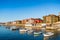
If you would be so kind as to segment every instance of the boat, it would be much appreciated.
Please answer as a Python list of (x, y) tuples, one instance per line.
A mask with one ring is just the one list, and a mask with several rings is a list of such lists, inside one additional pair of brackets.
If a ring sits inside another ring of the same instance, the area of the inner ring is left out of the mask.
[(10, 30), (17, 30), (16, 26), (12, 26), (11, 28), (10, 26)]
[(55, 34), (51, 32), (45, 32), (47, 33), (43, 33), (44, 37), (46, 37), (53, 36)]
[(38, 36), (43, 32), (34, 32), (34, 36)]
[(27, 32), (28, 34), (32, 34), (33, 32), (33, 30), (28, 30)]
[(35, 32), (33, 33), (37, 35), (43, 33), (41, 32)]
[(26, 33), (28, 31), (25, 29), (19, 29), (19, 32), (22, 34)]

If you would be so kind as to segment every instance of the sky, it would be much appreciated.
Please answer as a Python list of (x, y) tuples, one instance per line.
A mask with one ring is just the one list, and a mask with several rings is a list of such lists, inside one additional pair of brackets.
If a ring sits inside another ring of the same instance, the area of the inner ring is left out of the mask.
[(10, 21), (21, 20), (29, 18), (44, 18), (42, 17), (50, 14), (53, 14), (58, 15), (58, 14), (60, 11), (60, 1), (58, 0), (0, 0), (0, 22), (6, 22)]

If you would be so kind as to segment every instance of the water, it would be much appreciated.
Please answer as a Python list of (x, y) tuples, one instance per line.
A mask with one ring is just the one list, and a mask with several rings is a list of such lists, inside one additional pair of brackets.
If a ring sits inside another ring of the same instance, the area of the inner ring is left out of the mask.
[[(33, 35), (34, 34), (30, 34), (24, 33), (26, 34), (21, 34), (18, 30), (14, 31), (8, 29), (4, 26), (0, 26), (0, 40), (43, 40), (44, 36), (42, 34), (37, 36)], [(60, 35), (56, 35), (58, 36), (48, 39), (51, 40), (60, 40)]]

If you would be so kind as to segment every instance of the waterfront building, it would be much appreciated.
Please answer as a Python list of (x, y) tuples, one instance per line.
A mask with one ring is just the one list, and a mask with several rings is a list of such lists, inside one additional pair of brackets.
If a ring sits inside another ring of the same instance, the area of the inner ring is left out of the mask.
[(0, 22), (0, 25), (5, 25), (5, 23)]
[(26, 24), (26, 22), (28, 22), (27, 18), (26, 20), (25, 18), (23, 21), (22, 19), (22, 24)]
[(22, 23), (25, 24), (28, 22), (33, 24), (42, 23), (44, 21), (42, 19), (38, 18), (28, 18), (30, 19), (26, 19), (22, 20)]
[(28, 18), (30, 19), (26, 19), (24, 23), (25, 23), (25, 26), (34, 26), (38, 25), (38, 24), (43, 22), (44, 21), (39, 18)]
[(18, 21), (14, 21), (14, 23), (18, 24), (22, 24), (22, 21), (20, 20), (16, 20)]
[(60, 21), (55, 23), (52, 25), (58, 28), (60, 28)]
[(17, 23), (15, 21), (11, 23), (14, 25)]
[(13, 23), (11, 22), (6, 22), (5, 25), (11, 25)]
[(44, 23), (51, 24), (55, 23), (59, 21), (59, 16), (57, 16), (53, 14), (47, 16), (43, 16), (43, 19)]
[(59, 18), (59, 22), (60, 20), (60, 11), (58, 16)]
[(18, 25), (22, 24), (22, 21), (20, 20), (16, 20), (18, 21), (6, 22), (5, 25), (15, 25), (20, 24)]
[(10, 22), (7, 22), (4, 24), (9, 25), (13, 25), (20, 24), (24, 24), (29, 23), (29, 26), (31, 24), (35, 24), (42, 23), (44, 21), (39, 18), (28, 18), (30, 19), (18, 20)]

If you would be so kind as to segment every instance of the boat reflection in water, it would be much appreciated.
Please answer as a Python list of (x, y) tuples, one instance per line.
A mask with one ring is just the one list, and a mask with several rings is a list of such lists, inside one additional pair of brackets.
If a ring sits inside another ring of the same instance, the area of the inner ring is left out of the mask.
[(6, 29), (10, 29), (11, 26), (6, 26), (5, 25)]

